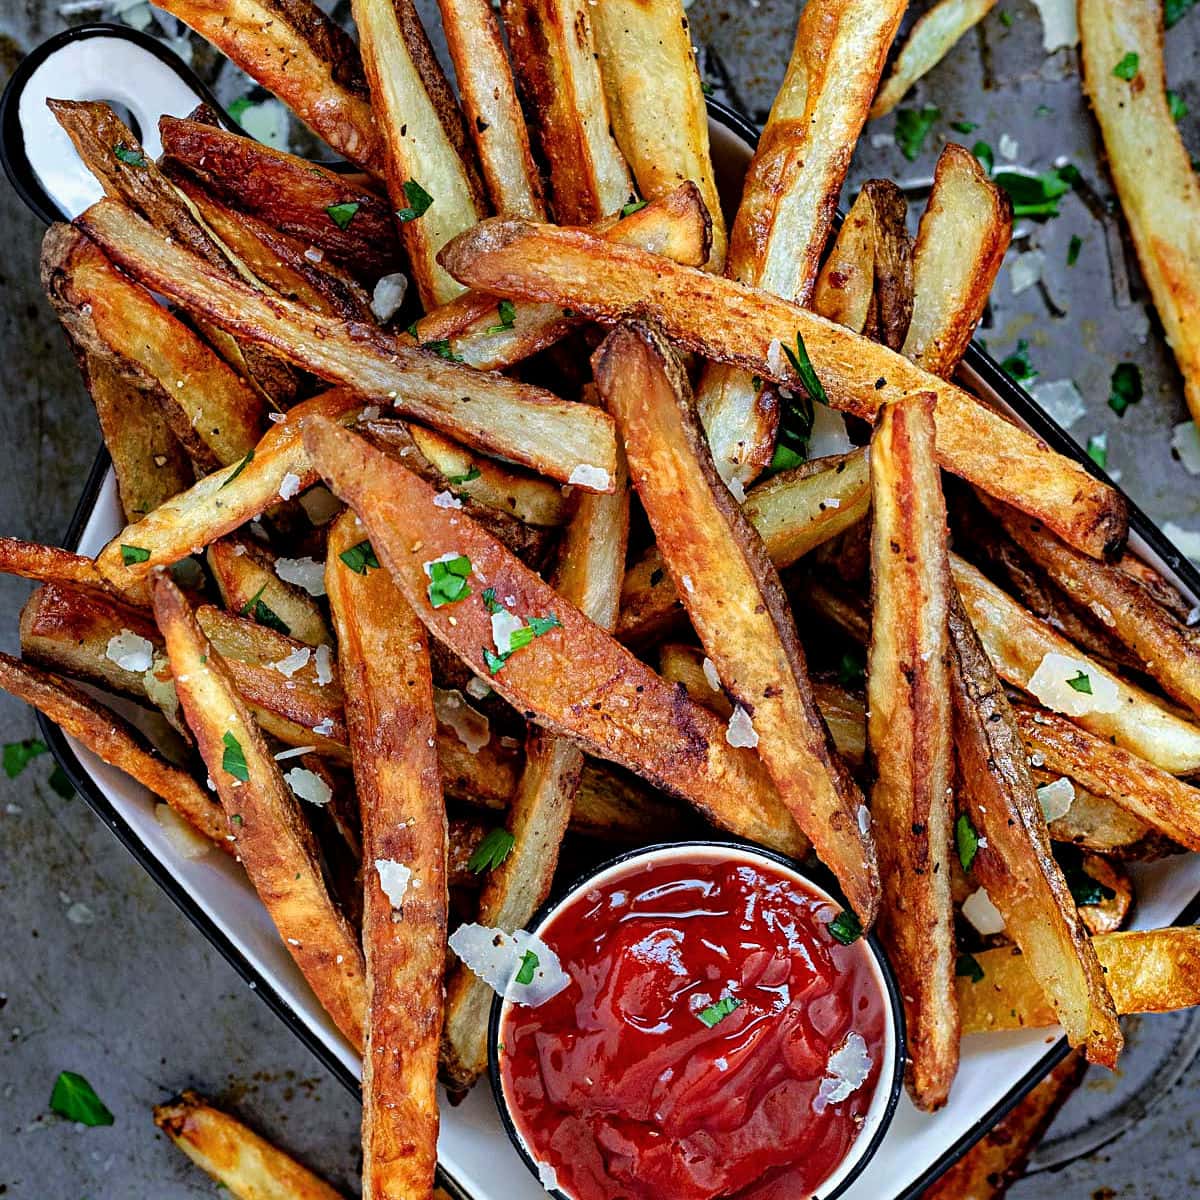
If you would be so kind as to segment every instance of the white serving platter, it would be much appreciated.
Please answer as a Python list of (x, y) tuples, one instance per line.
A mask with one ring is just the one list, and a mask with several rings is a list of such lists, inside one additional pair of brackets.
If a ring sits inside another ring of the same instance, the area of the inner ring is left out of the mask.
[[(358, 1089), (360, 1059), (324, 1013), (291, 958), (249, 882), (237, 866), (216, 852), (196, 861), (180, 857), (154, 817), (155, 799), (150, 793), (44, 721), (44, 735), (73, 781), (94, 809), (199, 928), (327, 1066), (351, 1089)], [(904, 1095), (891, 1128), (868, 1167), (841, 1200), (903, 1200), (916, 1195), (1018, 1101), (1067, 1050), (1058, 1030), (968, 1036), (949, 1105), (937, 1115), (920, 1114)], [(449, 1181), (475, 1200), (537, 1200), (545, 1195), (505, 1136), (487, 1081), (482, 1081), (461, 1105), (443, 1104), (439, 1159)], [(1200, 905), (1200, 856), (1190, 855), (1133, 867), (1137, 900), (1133, 928), (1148, 928), (1190, 921)], [(1067, 435), (977, 347), (971, 347), (959, 378), (974, 393), (1003, 409), (1054, 447), (1103, 477)], [(111, 469), (102, 455), (94, 470), (65, 544), (89, 555), (97, 552), (124, 526)], [(709, 114), (714, 161), (725, 201), (735, 204), (756, 132), (738, 115), (714, 103)], [(1200, 603), (1200, 574), (1132, 504), (1130, 548), (1161, 572), (1195, 604)]]

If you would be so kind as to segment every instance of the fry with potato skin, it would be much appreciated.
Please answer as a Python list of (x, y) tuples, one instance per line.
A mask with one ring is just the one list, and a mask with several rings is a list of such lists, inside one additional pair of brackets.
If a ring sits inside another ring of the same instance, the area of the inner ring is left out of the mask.
[(99, 570), (93, 560), (58, 547), (38, 544), (7, 536), (0, 536), (0, 573), (17, 576), (38, 582), (68, 584), (94, 589), (119, 597), (129, 602), (145, 596), (144, 585), (132, 579), (125, 588), (111, 584)]
[[(553, 733), (573, 738), (593, 754), (628, 766), (653, 783), (687, 800), (709, 818), (739, 834), (794, 855), (806, 843), (755, 758), (726, 745), (723, 727), (708, 713), (685, 698), (570, 605), (473, 522), (433, 505), (434, 489), (353, 434), (316, 419), (305, 430), (305, 445), (332, 489), (360, 515), (376, 553), (431, 633), (519, 710)], [(513, 596), (512, 612), (546, 619), (552, 612), (559, 624), (508, 658), (494, 674), (482, 654), (493, 650), (491, 619), (479, 593), (494, 586), (498, 596)], [(461, 602), (431, 607), (423, 564), (450, 550), (461, 553), (472, 563), (471, 596)], [(564, 678), (573, 681), (568, 695), (558, 683)]]
[[(1119, 932), (1097, 935), (1091, 942), (1103, 971), (1118, 1014), (1172, 1011), (1200, 1003), (1200, 927), (1169, 927), (1157, 929)], [(1001, 947), (974, 955), (985, 976), (977, 984), (964, 977), (958, 979), (958, 993), (964, 1034), (1055, 1025), (1059, 1019), (1030, 972), (1029, 959), (1011, 947)]]
[(178, 1099), (154, 1108), (154, 1123), (198, 1166), (240, 1200), (343, 1200), (342, 1196), (312, 1173), (228, 1114), (214, 1107), (194, 1091), (184, 1091)]
[[(329, 533), (326, 584), (337, 634), (355, 781), (362, 817), (364, 899), (363, 924), (367, 996), (366, 1039), (363, 1063), (363, 1192), (372, 1197), (428, 1195), (436, 1171), (438, 1050), (443, 1012), (443, 978), (447, 924), (447, 826), (436, 752), (431, 669), (425, 631), (384, 569), (366, 567), (357, 574), (340, 556), (362, 541), (363, 530), (348, 511), (337, 520)], [(412, 872), (400, 905), (381, 888), (380, 861), (402, 864)]]
[(863, 798), (835, 751), (815, 704), (803, 652), (779, 578), (761, 542), (715, 470), (684, 373), (663, 337), (650, 325), (632, 321), (617, 328), (596, 353), (593, 363), (597, 387), (619, 425), (630, 463), (630, 475), (652, 525), (667, 568), (680, 587), (680, 597), (725, 688), (752, 723), (757, 749), (783, 800), (825, 865), (831, 869), (865, 929), (872, 924), (878, 911), (879, 885), (874, 845), (862, 825)]
[(953, 822), (950, 673), (947, 619), (951, 584), (947, 556), (946, 510), (934, 455), (933, 396), (919, 394), (886, 407), (871, 440), (872, 539), (872, 618), (868, 665), (868, 740), (876, 777), (871, 792), (871, 818), (878, 848), (883, 898), (879, 933), (890, 954), (904, 1002), (908, 1060), (906, 1080), (914, 1104), (929, 1112), (945, 1105), (958, 1065), (959, 1028), (954, 994), (955, 944), (950, 861)]
[(1118, 493), (953, 385), (936, 379), (895, 353), (778, 297), (596, 237), (588, 232), (494, 219), (482, 222), (447, 246), (441, 256), (449, 271), (470, 285), (493, 293), (571, 307), (593, 319), (613, 324), (632, 312), (655, 320), (681, 348), (744, 367), (792, 389), (804, 386), (781, 350), (801, 337), (832, 407), (872, 420), (882, 405), (916, 391), (933, 391), (937, 397), (938, 454), (941, 465), (1038, 518), (1075, 547), (1099, 558), (1120, 546), (1127, 532), (1127, 510)]
[(355, 1047), (362, 1047), (366, 993), (363, 957), (355, 933), (332, 900), (323, 880), (312, 833), (251, 715), (234, 686), (225, 663), (204, 637), (186, 600), (168, 575), (160, 571), (151, 580), (155, 616), (164, 637), (179, 699), (227, 815), (235, 849), (294, 960), (336, 1026)]
[(611, 418), (586, 405), (561, 401), (549, 393), (499, 375), (475, 371), (372, 328), (320, 316), (280, 298), (265, 298), (248, 288), (209, 273), (201, 262), (170, 245), (127, 209), (105, 199), (77, 219), (81, 227), (110, 250), (124, 268), (154, 288), (248, 338), (268, 344), (310, 370), (472, 444), (568, 483), (579, 467), (594, 467), (610, 480), (616, 465)]
[(1015, 941), (1074, 1045), (1084, 1047), (1089, 1061), (1113, 1067), (1124, 1043), (1101, 967), (1061, 870), (1052, 855), (1045, 823), (1018, 728), (995, 671), (957, 595), (952, 593), (949, 614), (956, 751), (963, 784), (963, 801), (980, 842), (972, 865), (972, 877), (983, 887), (1004, 918), (1007, 934)]
[[(1110, 169), (1143, 274), (1184, 381), (1184, 394), (1194, 419), (1200, 420), (1200, 182), (1166, 98), (1163, 50), (1163, 7), (1155, 0), (1080, 0), (1078, 7), (1084, 91), (1089, 98), (1102, 135)], [(1138, 69), (1132, 80), (1117, 77), (1114, 66), (1132, 52)]]

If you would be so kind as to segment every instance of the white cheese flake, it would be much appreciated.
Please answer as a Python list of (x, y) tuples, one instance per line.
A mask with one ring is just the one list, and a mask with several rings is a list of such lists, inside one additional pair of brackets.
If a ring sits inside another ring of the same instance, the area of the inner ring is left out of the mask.
[(306, 646), (297, 649), (283, 659), (267, 664), (272, 668), (290, 679), (307, 665), (312, 655), (312, 649)]
[(320, 264), (324, 259), (324, 251), (317, 247), (311, 246), (304, 251), (304, 257), (311, 262)]
[(871, 828), (871, 816), (869, 811), (865, 805), (860, 804), (857, 809), (856, 813), (858, 826), (861, 834), (865, 837), (869, 835)]
[(827, 405), (818, 403), (813, 405), (813, 426), (808, 442), (808, 456), (810, 460), (844, 454), (853, 449), (853, 444), (848, 434), (843, 414), (831, 408)]
[(871, 1060), (865, 1041), (861, 1035), (852, 1031), (847, 1036), (843, 1044), (830, 1057), (816, 1097), (812, 1101), (813, 1110), (820, 1114), (830, 1105), (844, 1101), (864, 1084), (870, 1073)]
[(1076, 0), (1031, 0), (1041, 16), (1044, 49), (1048, 54), (1060, 48), (1076, 46), (1080, 38), (1078, 26)]
[(491, 741), (490, 722), (486, 716), (467, 704), (462, 693), (456, 689), (443, 689), (435, 687), (433, 693), (435, 714), (439, 722), (450, 727), (470, 754), (475, 755)]
[(316, 648), (315, 657), (316, 681), (319, 686), (325, 686), (333, 681), (333, 672), (332, 651), (329, 645), (324, 644)]
[(1107, 713), (1117, 711), (1120, 705), (1120, 693), (1116, 682), (1091, 662), (1052, 651), (1045, 655), (1026, 686), (1026, 690), (1051, 710), (1073, 717), (1079, 717), (1092, 713)]
[(318, 750), (314, 744), (306, 746), (292, 747), (279, 752), (274, 755), (275, 761), (280, 762), (288, 760)]
[(767, 366), (774, 377), (783, 374), (783, 359), (782, 342), (778, 339), (772, 339), (769, 344), (767, 352)]
[(1044, 252), (1035, 249), (1018, 254), (1012, 259), (1009, 275), (1012, 295), (1017, 296), (1035, 286), (1041, 280), (1045, 262)]
[(314, 772), (303, 767), (295, 767), (284, 774), (284, 778), (295, 795), (299, 798), (317, 806), (327, 805), (332, 797), (332, 790), (326, 781)]
[(524, 627), (524, 622), (518, 617), (506, 609), (501, 609), (491, 615), (491, 621), (492, 635), (497, 654), (504, 655), (512, 652), (511, 638), (513, 634)]
[(728, 489), (735, 500), (739, 505), (745, 502), (746, 495), (743, 483), (735, 474), (727, 482)]
[(1001, 157), (1010, 162), (1014, 161), (1018, 158), (1019, 152), (1019, 144), (1017, 140), (1007, 133), (1002, 133), (998, 141), (997, 148)]
[(1074, 784), (1070, 779), (1063, 777), (1037, 788), (1037, 795), (1047, 822), (1058, 820), (1067, 814), (1072, 806), (1076, 795)]
[(726, 732), (726, 740), (731, 746), (738, 747), (753, 748), (758, 745), (759, 737), (753, 726), (752, 720), (749, 714), (742, 706), (737, 705), (729, 721)]
[(962, 914), (976, 929), (982, 935), (988, 936), (1004, 933), (1005, 923), (1003, 917), (984, 888), (981, 887), (968, 896), (962, 905)]
[(1188, 420), (1173, 427), (1171, 441), (1172, 448), (1179, 458), (1185, 470), (1192, 476), (1200, 475), (1200, 430), (1195, 421)]
[(1049, 416), (1065, 429), (1069, 429), (1086, 414), (1087, 410), (1084, 400), (1073, 380), (1069, 378), (1035, 383), (1030, 390), (1033, 397)]
[(684, 574), (681, 578), (682, 585), (685, 591), (690, 594), (694, 593), (694, 584), (689, 574)]
[[(469, 970), (509, 1001), (524, 1005), (537, 1006), (554, 997), (569, 985), (570, 980), (554, 951), (539, 938), (521, 929), (511, 933), (473, 923), (464, 923), (449, 938), (449, 946)], [(528, 951), (537, 958), (531, 982), (527, 984), (515, 982)]]
[(581, 486), (600, 492), (606, 492), (610, 486), (610, 476), (607, 470), (595, 466), (584, 464), (580, 464), (574, 467), (568, 479), (568, 484)]
[(282, 479), (278, 490), (278, 494), (281, 500), (286, 501), (293, 499), (300, 492), (302, 480), (300, 476), (292, 472), (286, 472)]
[(535, 1160), (539, 1182), (547, 1192), (552, 1192), (558, 1189), (559, 1184), (555, 1168), (551, 1165), (541, 1161)]
[(408, 289), (408, 279), (403, 272), (395, 272), (381, 277), (375, 285), (370, 306), (372, 313), (381, 325), (385, 324), (393, 317), (403, 304)]
[(702, 669), (705, 679), (714, 692), (718, 692), (722, 690), (720, 678), (714, 663), (708, 657), (704, 657), (702, 663)]
[(330, 737), (334, 731), (334, 723), (332, 717), (327, 717), (322, 719), (319, 723), (312, 728), (312, 732), (325, 737)]
[(433, 502), (436, 507), (444, 509), (460, 509), (464, 506), (462, 500), (455, 496), (453, 492), (447, 489), (440, 492), (435, 495)]
[(106, 657), (125, 670), (138, 673), (148, 671), (153, 663), (153, 642), (123, 627), (120, 633), (110, 638), (106, 647)]
[(375, 859), (374, 865), (378, 875), (381, 888), (388, 899), (393, 909), (400, 910), (412, 879), (412, 870), (407, 866), (394, 859)]
[(325, 595), (325, 585), (324, 580), (325, 564), (310, 557), (295, 558), (279, 557), (275, 563), (275, 572), (281, 580), (300, 587), (310, 595), (316, 597)]
[(157, 803), (155, 809), (155, 817), (168, 843), (183, 858), (193, 860), (204, 857), (212, 847), (212, 843), (202, 835), (173, 809), (165, 803)]
[(472, 676), (465, 687), (466, 694), (477, 700), (482, 700), (491, 694), (491, 687), (484, 680), (477, 676)]

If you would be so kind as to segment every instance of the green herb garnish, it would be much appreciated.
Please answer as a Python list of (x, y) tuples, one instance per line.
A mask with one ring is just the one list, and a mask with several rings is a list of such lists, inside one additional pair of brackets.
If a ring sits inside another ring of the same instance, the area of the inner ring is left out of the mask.
[(726, 996), (701, 1011), (697, 1015), (699, 1020), (708, 1028), (713, 1028), (729, 1015), (742, 1005), (743, 1001), (731, 996)]
[(222, 768), (225, 772), (241, 782), (249, 782), (249, 772), (243, 749), (237, 737), (228, 730), (222, 737), (224, 748), (222, 759)]
[(1038, 373), (1033, 367), (1029, 357), (1028, 341), (1019, 338), (1016, 350), (1000, 362), (1001, 368), (1010, 378), (1019, 383), (1024, 383), (1037, 377)]
[(1197, 0), (1164, 0), (1164, 27), (1169, 28), (1179, 21), (1194, 5)]
[(48, 747), (45, 742), (39, 739), (28, 739), (21, 741), (8, 743), (3, 746), (3, 769), (8, 778), (12, 779), (19, 776), (33, 759), (48, 752)]
[(482, 592), (481, 597), (487, 610), (491, 615), (504, 610), (504, 606), (500, 604), (496, 598), (495, 587), (489, 587)]
[(1128, 82), (1133, 80), (1138, 75), (1140, 59), (1138, 53), (1129, 50), (1113, 68), (1113, 76)]
[(485, 664), (492, 675), (496, 675), (504, 665), (507, 660), (508, 655), (498, 655), (485, 646), (482, 651)]
[[(514, 631), (509, 638), (509, 650), (502, 653), (496, 653), (485, 647), (482, 651), (485, 663), (494, 676), (517, 650), (527, 647), (535, 638), (540, 637), (555, 628), (561, 628), (561, 621), (552, 613), (545, 617), (529, 617), (528, 624)], [(496, 600), (494, 590), (489, 588), (482, 596), (489, 612), (494, 613), (505, 610)]]
[(55, 1080), (49, 1103), (51, 1110), (61, 1116), (89, 1127), (113, 1125), (115, 1120), (113, 1115), (100, 1099), (86, 1078), (74, 1072), (62, 1071)]
[(865, 679), (865, 663), (861, 654), (856, 651), (847, 651), (842, 657), (837, 670), (837, 680), (843, 687), (858, 687), (862, 685)]
[(525, 985), (532, 984), (539, 961), (538, 957), (532, 950), (527, 950), (523, 953), (519, 969), (515, 977), (515, 983)]
[(646, 207), (647, 200), (636, 200), (628, 203), (623, 206), (620, 212), (621, 217), (627, 217), (637, 212)]
[(405, 197), (408, 201), (408, 206), (397, 211), (396, 216), (402, 222), (407, 222), (418, 218), (424, 214), (433, 203), (433, 198), (415, 179), (403, 182), (402, 189)]
[(71, 799), (75, 794), (75, 788), (67, 774), (60, 765), (56, 764), (49, 777), (48, 782), (51, 788), (63, 799)]
[(1006, 28), (1011, 28), (1013, 24), (1014, 19), (1010, 11), (1004, 10), (999, 15), (999, 19)]
[(956, 121), (951, 123), (951, 128), (960, 133), (965, 135), (971, 133), (979, 127), (976, 123), (965, 121)]
[(123, 164), (136, 167), (143, 167), (147, 166), (144, 154), (139, 151), (130, 149), (123, 143), (118, 143), (113, 150), (115, 157)]
[(499, 323), (488, 328), (486, 332), (492, 334), (504, 332), (514, 328), (515, 318), (515, 305), (508, 299), (499, 300), (498, 309)]
[(990, 175), (994, 171), (994, 151), (992, 147), (988, 142), (980, 140), (975, 143), (972, 148), (972, 154), (985, 168)]
[(234, 481), (254, 459), (255, 450), (251, 449), (245, 456), (220, 486), (219, 491)]
[(1036, 175), (1013, 171), (1002, 171), (995, 174), (994, 179), (1009, 195), (1013, 205), (1014, 216), (1047, 219), (1059, 215), (1059, 200), (1073, 188), (1079, 179), (1079, 171), (1070, 163)]
[(1065, 881), (1077, 906), (1095, 906), (1115, 898), (1115, 891), (1094, 878), (1084, 869), (1084, 861), (1082, 851), (1077, 847), (1068, 843), (1054, 843), (1052, 847), (1055, 858), (1062, 870)]
[(916, 160), (923, 148), (926, 139), (935, 122), (941, 117), (940, 109), (932, 105), (926, 105), (919, 109), (901, 108), (897, 113), (894, 134), (896, 144), (908, 161)]
[(448, 361), (455, 362), (464, 362), (463, 358), (454, 352), (448, 339), (440, 339), (422, 343), (420, 348), (427, 350)]
[(553, 613), (546, 617), (530, 617), (528, 624), (534, 637), (540, 637), (555, 628), (562, 628), (561, 623)]
[(1139, 402), (1143, 396), (1143, 384), (1140, 369), (1134, 362), (1122, 362), (1117, 365), (1112, 374), (1110, 385), (1109, 407), (1119, 416), (1123, 416), (1128, 407)]
[(1082, 248), (1083, 242), (1081, 237), (1077, 235), (1072, 235), (1069, 243), (1066, 260), (1067, 267), (1074, 266), (1078, 260)]
[(290, 627), (261, 599), (267, 585), (265, 582), (259, 589), (245, 604), (241, 610), (241, 615), (250, 617), (257, 622), (280, 633), (290, 636)]
[(1096, 465), (1102, 469), (1107, 469), (1107, 434), (1101, 434), (1090, 438), (1087, 444), (1087, 454)]
[(452, 485), (461, 485), (472, 481), (481, 477), (481, 471), (475, 466), (471, 466), (469, 470), (464, 474), (452, 476), (447, 476), (447, 482)]
[(468, 861), (468, 869), (476, 874), (495, 868), (502, 864), (510, 854), (515, 842), (513, 835), (505, 829), (498, 828), (490, 831), (474, 850)]
[(969, 978), (974, 985), (984, 979), (984, 972), (980, 964), (973, 954), (965, 953), (958, 955), (956, 963), (956, 975)]
[(777, 444), (774, 450), (772, 459), (768, 469), (770, 473), (777, 473), (803, 464), (806, 460), (806, 456), (800, 454), (785, 445)]
[(964, 871), (970, 871), (979, 847), (979, 836), (967, 814), (961, 814), (958, 818), (955, 825), (955, 843), (960, 863)]
[(1081, 670), (1074, 677), (1066, 681), (1069, 686), (1077, 692), (1090, 695), (1094, 693), (1093, 692), (1090, 676)]
[(325, 207), (325, 211), (340, 230), (346, 230), (361, 206), (359, 202), (343, 202)]
[(127, 566), (147, 561), (150, 557), (150, 551), (146, 548), (125, 544), (121, 544), (120, 548), (122, 557), (123, 564)]
[(380, 565), (370, 540), (365, 540), (343, 551), (339, 556), (340, 560), (352, 571), (361, 575), (366, 575), (370, 569), (378, 569)]
[(431, 606), (436, 608), (463, 600), (471, 594), (467, 581), (472, 568), (470, 559), (464, 555), (459, 555), (451, 559), (432, 562), (428, 567), (430, 579), (427, 591)]
[(843, 910), (832, 921), (828, 922), (826, 927), (831, 937), (843, 945), (850, 945), (861, 937), (863, 932), (860, 921), (855, 914), (847, 910)]
[(812, 364), (800, 333), (797, 331), (795, 352), (785, 345), (782, 349), (793, 369), (800, 379), (809, 396), (814, 400), (827, 404), (828, 400), (825, 390)]
[(1188, 115), (1189, 109), (1186, 103), (1179, 94), (1172, 90), (1168, 89), (1166, 94), (1170, 115), (1175, 122), (1179, 122)]

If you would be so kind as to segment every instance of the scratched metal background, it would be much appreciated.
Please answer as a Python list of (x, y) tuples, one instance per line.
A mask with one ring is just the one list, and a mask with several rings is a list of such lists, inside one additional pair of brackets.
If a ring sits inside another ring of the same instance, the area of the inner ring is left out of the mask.
[[(356, 1106), (195, 932), (78, 800), (63, 800), (47, 785), (50, 764), (43, 758), (13, 782), (0, 776), (0, 1189), (2, 1197), (155, 1197), (166, 1200), (212, 1195), (215, 1189), (157, 1136), (148, 1116), (152, 1105), (183, 1086), (196, 1086), (231, 1106), (351, 1193), (358, 1164)], [(1014, 297), (1006, 268), (982, 335), (1002, 357), (1023, 337), (1042, 380), (1074, 379), (1086, 406), (1072, 428), (1079, 441), (1107, 432), (1110, 462), (1131, 494), (1155, 517), (1200, 530), (1200, 487), (1169, 450), (1170, 431), (1184, 416), (1180, 384), (1111, 204), (1111, 187), (1098, 154), (1096, 132), (1080, 96), (1075, 51), (1043, 52), (1038, 15), (1029, 0), (1005, 0), (905, 102), (941, 108), (922, 157), (909, 164), (890, 142), (891, 118), (869, 125), (852, 167), (851, 186), (873, 175), (893, 176), (919, 196), (952, 120), (976, 122), (975, 137), (1007, 145), (1017, 164), (1043, 170), (1065, 155), (1084, 173), (1082, 195), (1067, 196), (1058, 219), (1027, 227), (1020, 248), (1045, 254), (1044, 282)], [(89, 402), (36, 283), (40, 228), (7, 187), (0, 186), (0, 525), (4, 532), (53, 541), (64, 529), (99, 441)], [(1130, 1030), (1135, 1048), (1116, 1077), (1094, 1072), (1059, 1119), (1042, 1158), (1051, 1165), (1116, 1134), (1118, 1139), (1054, 1172), (1032, 1173), (1011, 1190), (1019, 1200), (1077, 1197), (1179, 1200), (1200, 1188), (1200, 1067), (1192, 1062), (1197, 1022), (1180, 1015), (1139, 1022)], [(693, 31), (716, 91), (761, 121), (784, 69), (798, 5), (792, 0), (694, 0)], [(87, 0), (0, 0), (0, 82), (31, 47), (68, 23), (114, 13)], [(1169, 80), (1194, 110), (1182, 125), (1192, 152), (1200, 155), (1200, 13), (1198, 8), (1167, 35)], [(85, 1073), (117, 1116), (112, 1129), (80, 1130), (46, 1112), (51, 1082), (61, 1068)], [(1122, 359), (1141, 364), (1146, 398), (1119, 420), (1106, 406), (1110, 371)], [(0, 648), (16, 649), (16, 613), (29, 588), (0, 576)], [(0, 696), (0, 742), (35, 734), (30, 711)], [(215, 80), (225, 101), (245, 88), (227, 71)], [(196, 48), (196, 66), (213, 79), (219, 65), (205, 48)], [(1065, 262), (1072, 234), (1084, 239), (1077, 266)], [(150, 14), (117, 0), (131, 22)]]

